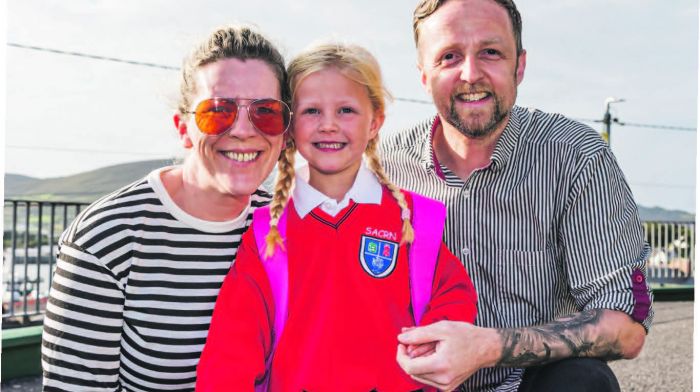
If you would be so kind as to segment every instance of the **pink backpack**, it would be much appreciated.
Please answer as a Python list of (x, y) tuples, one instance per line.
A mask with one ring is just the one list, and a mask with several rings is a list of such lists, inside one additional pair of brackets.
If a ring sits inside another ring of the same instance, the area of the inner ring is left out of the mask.
[[(414, 241), (409, 245), (409, 274), (411, 293), (411, 302), (415, 324), (418, 325), (430, 299), (432, 290), (432, 285), (446, 217), (446, 207), (440, 202), (408, 191), (413, 202), (412, 215), (412, 223), (415, 233)], [(265, 239), (270, 229), (270, 214), (269, 205), (255, 210), (252, 226), (260, 258), (267, 273), (275, 303), (273, 353), (280, 338), (287, 318), (288, 294), (288, 273), (287, 254), (278, 248), (270, 258), (265, 257), (266, 243)], [(256, 392), (268, 392), (268, 387), (272, 355), (266, 360), (267, 372), (262, 383), (258, 384), (255, 388)], [(286, 234), (286, 228), (287, 208), (285, 208), (277, 225), (283, 240)]]

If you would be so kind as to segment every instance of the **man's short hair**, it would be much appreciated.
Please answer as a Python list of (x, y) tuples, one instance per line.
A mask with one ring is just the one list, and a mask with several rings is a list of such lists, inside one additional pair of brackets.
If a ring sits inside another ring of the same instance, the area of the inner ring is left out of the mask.
[[(419, 33), (419, 29), (421, 22), (432, 14), (449, 0), (421, 0), (416, 7), (414, 11), (413, 20), (414, 39), (416, 47), (418, 46)], [(492, 0), (505, 9), (508, 13), (512, 26), (514, 37), (516, 44), (517, 55), (521, 54), (523, 49), (521, 36), (522, 34), (522, 22), (520, 14), (513, 0)]]

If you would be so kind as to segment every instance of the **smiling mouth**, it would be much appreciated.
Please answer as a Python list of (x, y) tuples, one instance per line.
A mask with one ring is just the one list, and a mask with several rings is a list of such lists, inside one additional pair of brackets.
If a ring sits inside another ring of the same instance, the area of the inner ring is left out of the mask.
[(260, 151), (254, 152), (247, 152), (245, 153), (228, 151), (224, 151), (220, 153), (227, 158), (234, 161), (239, 162), (245, 163), (246, 162), (250, 162), (256, 160), (260, 154)]
[(347, 143), (333, 142), (334, 143), (324, 142), (319, 142), (317, 143), (313, 143), (314, 146), (319, 149), (326, 150), (339, 150), (343, 148)]
[(457, 99), (463, 102), (476, 102), (484, 99), (490, 96), (490, 93), (486, 92), (480, 92), (476, 93), (464, 93), (456, 95)]

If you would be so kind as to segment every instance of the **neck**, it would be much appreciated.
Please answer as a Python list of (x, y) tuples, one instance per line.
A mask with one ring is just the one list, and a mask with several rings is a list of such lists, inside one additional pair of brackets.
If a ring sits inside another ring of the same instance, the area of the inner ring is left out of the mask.
[(250, 195), (236, 196), (200, 186), (197, 176), (194, 171), (188, 169), (187, 162), (184, 165), (162, 173), (161, 178), (168, 193), (177, 206), (189, 214), (197, 218), (209, 221), (226, 221), (234, 219), (239, 216), (248, 203)]
[(358, 163), (339, 172), (329, 173), (324, 173), (310, 166), (309, 167), (309, 185), (310, 185), (327, 196), (334, 199), (338, 202), (342, 200), (354, 184), (360, 165), (359, 160)]
[(504, 130), (509, 118), (503, 120), (503, 125), (487, 136), (480, 138), (475, 138), (467, 137), (454, 127), (447, 122), (441, 119), (441, 123), (436, 130), (432, 140), (433, 149), (439, 162), (447, 167), (463, 181), (467, 179), (472, 172), (480, 168), (487, 167), (490, 163), (491, 157), (499, 138)]

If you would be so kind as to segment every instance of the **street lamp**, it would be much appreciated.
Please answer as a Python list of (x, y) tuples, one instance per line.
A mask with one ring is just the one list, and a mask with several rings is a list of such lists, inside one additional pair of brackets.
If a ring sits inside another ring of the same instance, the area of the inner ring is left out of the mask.
[(625, 102), (624, 98), (607, 97), (604, 102), (605, 106), (605, 112), (603, 120), (604, 128), (604, 136), (607, 140), (610, 147), (611, 145), (611, 124), (615, 119), (612, 118), (610, 111), (610, 105), (614, 103)]

